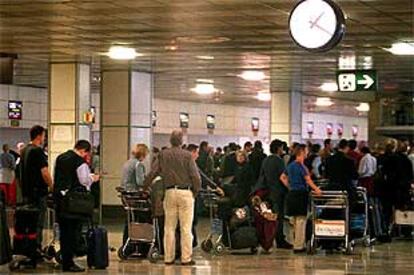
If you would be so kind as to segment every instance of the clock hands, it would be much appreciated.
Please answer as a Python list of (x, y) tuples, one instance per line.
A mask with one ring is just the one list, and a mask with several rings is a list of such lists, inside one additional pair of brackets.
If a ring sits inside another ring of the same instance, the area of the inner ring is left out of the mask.
[(322, 12), (315, 20), (313, 23), (311, 19), (309, 23), (311, 24), (310, 28), (313, 29), (314, 26), (317, 26), (317, 24), (319, 21), (323, 16), (325, 12)]
[(333, 34), (324, 28), (319, 25), (318, 23), (323, 16), (325, 12), (322, 12), (313, 22), (311, 18), (309, 21), (311, 30), (312, 29), (315, 27), (321, 30), (331, 36), (333, 35)]

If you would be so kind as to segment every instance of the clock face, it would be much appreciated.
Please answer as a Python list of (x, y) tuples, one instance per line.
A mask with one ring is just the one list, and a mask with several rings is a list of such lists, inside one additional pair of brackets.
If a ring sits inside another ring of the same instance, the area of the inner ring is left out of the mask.
[(330, 0), (303, 0), (296, 5), (290, 16), (289, 23), (291, 36), (298, 45), (308, 50), (315, 51), (325, 51), (331, 49), (339, 43), (344, 33), (345, 22), (343, 14), (340, 8), (335, 3)]

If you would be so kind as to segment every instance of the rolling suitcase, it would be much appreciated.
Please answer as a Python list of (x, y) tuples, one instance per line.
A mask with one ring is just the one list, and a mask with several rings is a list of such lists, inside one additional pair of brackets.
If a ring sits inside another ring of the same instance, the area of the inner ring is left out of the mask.
[(37, 241), (37, 226), (40, 212), (39, 209), (33, 207), (29, 205), (25, 205), (16, 209), (15, 216), (15, 221), (13, 241), (13, 254), (25, 256), (25, 259), (22, 260), (12, 261), (9, 266), (10, 270), (14, 270), (18, 269), (22, 266), (36, 268), (37, 262), (38, 257), (39, 257)]
[(109, 264), (109, 256), (108, 239), (107, 230), (102, 227), (94, 227), (89, 229), (87, 233), (87, 264), (89, 268), (100, 269), (106, 269)]
[(4, 194), (5, 193), (0, 190), (0, 265), (6, 264), (12, 260), (12, 253), (10, 239), (9, 230), (7, 220)]

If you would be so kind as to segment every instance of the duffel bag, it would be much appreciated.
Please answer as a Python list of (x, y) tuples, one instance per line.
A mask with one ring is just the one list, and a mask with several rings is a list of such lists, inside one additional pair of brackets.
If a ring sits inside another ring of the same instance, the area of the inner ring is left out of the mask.
[(258, 236), (257, 235), (256, 228), (252, 226), (243, 226), (234, 231), (231, 235), (231, 248), (234, 249), (256, 248), (259, 244)]

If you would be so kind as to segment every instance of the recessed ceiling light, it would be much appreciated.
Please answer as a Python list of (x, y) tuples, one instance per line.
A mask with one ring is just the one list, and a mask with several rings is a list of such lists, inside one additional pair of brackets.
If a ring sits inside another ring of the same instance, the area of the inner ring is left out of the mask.
[(395, 55), (414, 55), (414, 43), (400, 42), (396, 42), (398, 43), (393, 43), (391, 48), (384, 48), (384, 50), (388, 51)]
[(142, 54), (137, 53), (135, 50), (135, 49), (127, 47), (121, 46), (112, 46), (107, 54), (111, 59), (124, 60), (131, 60), (138, 56), (142, 56)]
[(317, 105), (315, 106), (325, 107), (329, 107), (333, 105), (334, 104), (330, 98), (326, 97), (318, 97), (315, 104)]
[(263, 92), (258, 92), (257, 96), (255, 97), (260, 101), (270, 101), (271, 99), (271, 94), (269, 92), (265, 92), (261, 91)]
[(338, 87), (337, 83), (331, 82), (328, 82), (324, 83), (319, 87), (322, 91), (329, 92), (334, 92), (338, 91)]
[(215, 86), (213, 84), (209, 83), (197, 83), (195, 87), (191, 89), (194, 92), (200, 95), (208, 95), (212, 94), (216, 92)]
[(368, 112), (370, 109), (370, 105), (367, 103), (360, 103), (359, 106), (356, 107), (356, 109), (360, 112)]
[(200, 55), (195, 57), (198, 59), (205, 60), (214, 60), (215, 58), (214, 56), (204, 55)]
[(248, 71), (244, 71), (239, 77), (243, 78), (244, 80), (251, 81), (260, 81), (265, 79), (266, 77), (265, 73), (263, 71), (253, 70), (246, 70)]
[(213, 84), (214, 82), (214, 80), (210, 79), (197, 79), (196, 82), (199, 83), (206, 83)]

